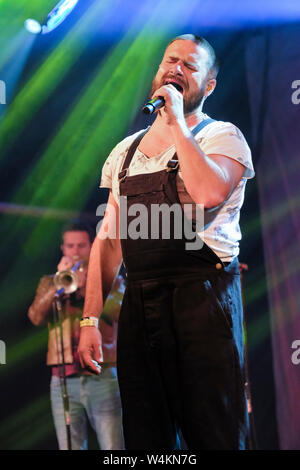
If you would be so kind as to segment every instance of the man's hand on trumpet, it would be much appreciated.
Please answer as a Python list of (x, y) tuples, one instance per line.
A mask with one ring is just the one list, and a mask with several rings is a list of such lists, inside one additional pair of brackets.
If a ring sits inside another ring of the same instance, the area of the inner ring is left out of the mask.
[(71, 269), (75, 263), (74, 259), (71, 259), (73, 258), (67, 256), (63, 256), (57, 266), (57, 270), (58, 272), (62, 271), (66, 271), (71, 270)]

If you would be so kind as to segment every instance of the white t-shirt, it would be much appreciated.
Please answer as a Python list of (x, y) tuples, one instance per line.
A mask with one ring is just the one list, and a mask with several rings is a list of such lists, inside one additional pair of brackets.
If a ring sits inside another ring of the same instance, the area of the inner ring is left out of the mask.
[[(215, 154), (224, 155), (238, 161), (245, 166), (245, 171), (243, 176), (236, 187), (223, 203), (216, 208), (204, 212), (204, 224), (198, 234), (201, 238), (219, 257), (223, 261), (230, 261), (239, 254), (239, 243), (241, 236), (239, 224), (240, 210), (244, 200), (246, 181), (255, 175), (252, 162), (250, 150), (242, 133), (236, 126), (228, 122), (214, 121), (198, 132), (195, 138), (206, 155)], [(111, 152), (103, 166), (100, 187), (110, 188), (117, 203), (119, 204), (119, 186), (118, 175), (121, 170), (126, 155), (131, 144), (141, 131), (140, 131), (121, 141)], [(153, 173), (166, 168), (168, 162), (175, 153), (175, 147), (171, 147), (159, 155), (149, 158), (137, 149), (131, 161), (127, 175), (131, 176), (143, 173)], [(192, 200), (186, 190), (179, 170), (177, 176), (177, 187), (178, 195), (182, 204), (192, 204)], [(202, 119), (206, 119), (210, 116), (203, 114)]]

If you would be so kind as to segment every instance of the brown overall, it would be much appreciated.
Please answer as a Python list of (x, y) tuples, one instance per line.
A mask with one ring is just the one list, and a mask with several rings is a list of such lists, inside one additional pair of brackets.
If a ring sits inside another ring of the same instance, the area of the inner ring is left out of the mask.
[[(171, 228), (171, 239), (163, 239), (160, 233), (158, 238), (121, 239), (124, 263), (127, 270), (127, 285), (120, 314), (117, 358), (118, 374), (123, 410), (123, 421), (126, 450), (171, 450), (175, 448), (177, 432), (179, 428), (189, 449), (244, 449), (247, 426), (247, 420), (243, 380), (243, 346), (242, 319), (243, 313), (240, 288), (239, 267), (237, 258), (230, 263), (225, 263), (205, 244), (199, 250), (186, 250), (186, 239), (173, 237)], [(127, 171), (135, 151), (144, 134), (143, 132), (136, 139), (129, 150), (120, 173), (120, 196), (126, 196), (128, 211), (133, 204), (144, 204), (148, 210), (149, 234), (151, 218), (151, 204), (180, 204), (176, 186), (178, 163), (176, 154), (168, 163), (167, 169), (150, 174), (127, 176)], [(194, 131), (194, 135), (210, 121), (201, 122)], [(127, 215), (128, 226), (134, 217)]]

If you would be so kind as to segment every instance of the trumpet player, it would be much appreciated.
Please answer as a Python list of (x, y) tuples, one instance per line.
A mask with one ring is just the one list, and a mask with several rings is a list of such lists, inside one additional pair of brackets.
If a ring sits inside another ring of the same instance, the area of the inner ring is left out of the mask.
[[(47, 359), (47, 365), (52, 368), (52, 374), (50, 388), (51, 407), (59, 448), (63, 450), (68, 449), (68, 444), (64, 405), (62, 397), (61, 383), (62, 377), (62, 366), (68, 397), (68, 402), (70, 421), (70, 437), (72, 450), (87, 450), (87, 419), (96, 433), (99, 445), (102, 450), (123, 449), (123, 440), (121, 420), (121, 407), (116, 368), (116, 354), (117, 322), (124, 289), (122, 276), (117, 277), (99, 323), (99, 327), (103, 341), (103, 361), (101, 374), (97, 376), (81, 367), (77, 349), (79, 340), (80, 326), (85, 293), (87, 266), (93, 239), (93, 234), (89, 226), (77, 220), (66, 226), (62, 234), (62, 242), (61, 246), (62, 256), (57, 266), (57, 275), (44, 275), (39, 283), (34, 300), (28, 311), (29, 319), (36, 327), (48, 323), (49, 333)], [(64, 292), (61, 296), (61, 313), (60, 326), (53, 321), (53, 304), (56, 293), (60, 287), (64, 287)], [(75, 263), (80, 264), (74, 276), (72, 270)], [(59, 341), (59, 330), (61, 333), (62, 341)]]

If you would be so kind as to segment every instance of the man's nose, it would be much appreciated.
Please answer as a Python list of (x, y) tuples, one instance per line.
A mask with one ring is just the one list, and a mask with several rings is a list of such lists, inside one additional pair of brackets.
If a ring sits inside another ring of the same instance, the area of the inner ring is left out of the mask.
[(179, 61), (177, 62), (173, 64), (172, 63), (171, 72), (175, 75), (183, 75), (183, 65), (181, 61)]
[(78, 247), (74, 247), (72, 251), (72, 257), (79, 257), (80, 253), (80, 251)]

